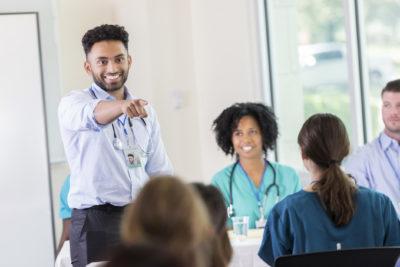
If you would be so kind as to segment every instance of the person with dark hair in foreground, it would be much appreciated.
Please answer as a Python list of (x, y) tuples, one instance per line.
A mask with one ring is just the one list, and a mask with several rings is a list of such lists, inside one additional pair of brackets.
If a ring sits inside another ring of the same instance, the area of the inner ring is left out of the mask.
[(353, 175), (359, 184), (385, 194), (390, 198), (400, 218), (400, 125), (400, 79), (389, 81), (381, 92), (382, 104), (381, 112), (385, 128), (376, 139), (355, 151), (349, 158), (345, 164), (345, 171)]
[(233, 252), (228, 235), (226, 226), (227, 216), (226, 209), (223, 197), (219, 190), (215, 187), (211, 185), (206, 185), (199, 183), (192, 183), (192, 185), (202, 198), (209, 212), (210, 218), (212, 223), (214, 227), (214, 246), (212, 259), (212, 263), (209, 267), (227, 267), (232, 257)]
[[(276, 202), (295, 192), (299, 191), (302, 187), (297, 174), (293, 168), (273, 162), (267, 161), (267, 151), (275, 147), (278, 131), (275, 115), (268, 107), (260, 103), (237, 103), (227, 108), (214, 120), (213, 127), (218, 145), (226, 155), (236, 155), (236, 162), (215, 174), (211, 183), (220, 190), (224, 197), (225, 203), (228, 208), (228, 214), (230, 218), (236, 216), (249, 216), (249, 228), (264, 228), (266, 219), (270, 211)], [(232, 222), (229, 218), (227, 226), (232, 226)]]
[(344, 125), (339, 118), (331, 114), (317, 114), (310, 117), (303, 125), (298, 136), (298, 141), (304, 166), (310, 172), (312, 179), (311, 183), (303, 190), (286, 198), (275, 206), (270, 213), (259, 252), (259, 256), (267, 263), (272, 266), (276, 258), (282, 255), (341, 249), (369, 247), (400, 246), (400, 223), (391, 201), (387, 196), (355, 184), (351, 177), (343, 172), (340, 165), (344, 157), (348, 155), (350, 147), (348, 136)]
[(124, 245), (129, 246), (136, 243), (148, 242), (167, 248), (169, 252), (178, 257), (185, 266), (198, 267), (210, 267), (213, 231), (208, 213), (204, 203), (193, 188), (174, 177), (163, 176), (152, 178), (143, 188), (134, 202), (128, 205), (125, 210), (121, 226), (121, 237)]
[[(85, 266), (92, 261), (100, 261), (102, 252), (108, 248), (120, 243), (119, 228), (123, 207), (133, 201), (150, 176), (161, 174), (172, 174), (173, 170), (160, 136), (160, 129), (155, 110), (144, 100), (133, 96), (125, 86), (132, 60), (128, 52), (128, 34), (122, 26), (114, 25), (101, 25), (86, 32), (82, 39), (82, 43), (86, 56), (83, 69), (93, 78), (93, 83), (89, 89), (73, 91), (61, 99), (58, 112), (61, 134), (71, 172), (68, 204), (72, 209), (70, 242), (72, 263), (74, 267)], [(131, 165), (128, 154), (139, 155), (136, 159), (141, 164)]]

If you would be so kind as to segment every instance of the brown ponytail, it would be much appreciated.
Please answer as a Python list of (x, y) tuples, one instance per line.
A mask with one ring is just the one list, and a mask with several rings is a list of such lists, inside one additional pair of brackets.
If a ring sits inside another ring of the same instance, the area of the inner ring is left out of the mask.
[(348, 224), (355, 212), (356, 206), (354, 198), (357, 188), (348, 175), (344, 173), (340, 167), (341, 160), (348, 154), (350, 145), (348, 136), (343, 122), (337, 117), (331, 114), (315, 114), (308, 119), (304, 124), (298, 136), (298, 143), (305, 155), (309, 158), (323, 170), (321, 178), (314, 184), (313, 188), (317, 193), (324, 209), (328, 214), (336, 226), (342, 226)]

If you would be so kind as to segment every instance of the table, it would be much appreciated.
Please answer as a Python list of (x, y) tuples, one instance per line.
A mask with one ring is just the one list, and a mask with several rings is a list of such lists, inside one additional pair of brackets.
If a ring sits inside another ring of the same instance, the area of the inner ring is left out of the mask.
[(73, 267), (71, 263), (70, 250), (70, 245), (69, 240), (66, 240), (63, 245), (61, 250), (56, 259), (55, 263), (55, 267)]
[[(62, 248), (56, 259), (55, 266), (56, 267), (73, 267), (71, 263), (70, 252), (70, 247), (69, 240), (66, 240), (64, 243)], [(87, 267), (101, 267), (105, 265), (107, 263), (105, 262), (93, 262), (89, 264), (88, 263)]]
[(248, 231), (248, 238), (244, 240), (236, 240), (234, 236), (230, 232), (229, 234), (233, 251), (233, 256), (229, 265), (229, 267), (268, 267), (269, 265), (262, 260), (258, 255), (258, 251), (262, 240), (263, 230), (253, 229)]

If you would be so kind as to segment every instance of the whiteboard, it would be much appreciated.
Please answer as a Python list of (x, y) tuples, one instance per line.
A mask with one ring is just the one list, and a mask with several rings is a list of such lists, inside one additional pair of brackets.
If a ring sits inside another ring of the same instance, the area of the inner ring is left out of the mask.
[(0, 14), (0, 60), (0, 120), (1, 124), (0, 153), (0, 201), (1, 205), (0, 236), (1, 266), (54, 266), (54, 241), (51, 208), (49, 169), (42, 81), (37, 13), (20, 13), (18, 14)]

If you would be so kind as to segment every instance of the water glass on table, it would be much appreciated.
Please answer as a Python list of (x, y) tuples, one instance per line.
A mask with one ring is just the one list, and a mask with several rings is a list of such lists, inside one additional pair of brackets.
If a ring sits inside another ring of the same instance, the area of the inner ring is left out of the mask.
[(243, 240), (247, 239), (249, 226), (249, 217), (247, 216), (237, 216), (239, 217), (234, 217), (232, 218), (233, 226), (233, 233), (236, 239), (239, 240)]

